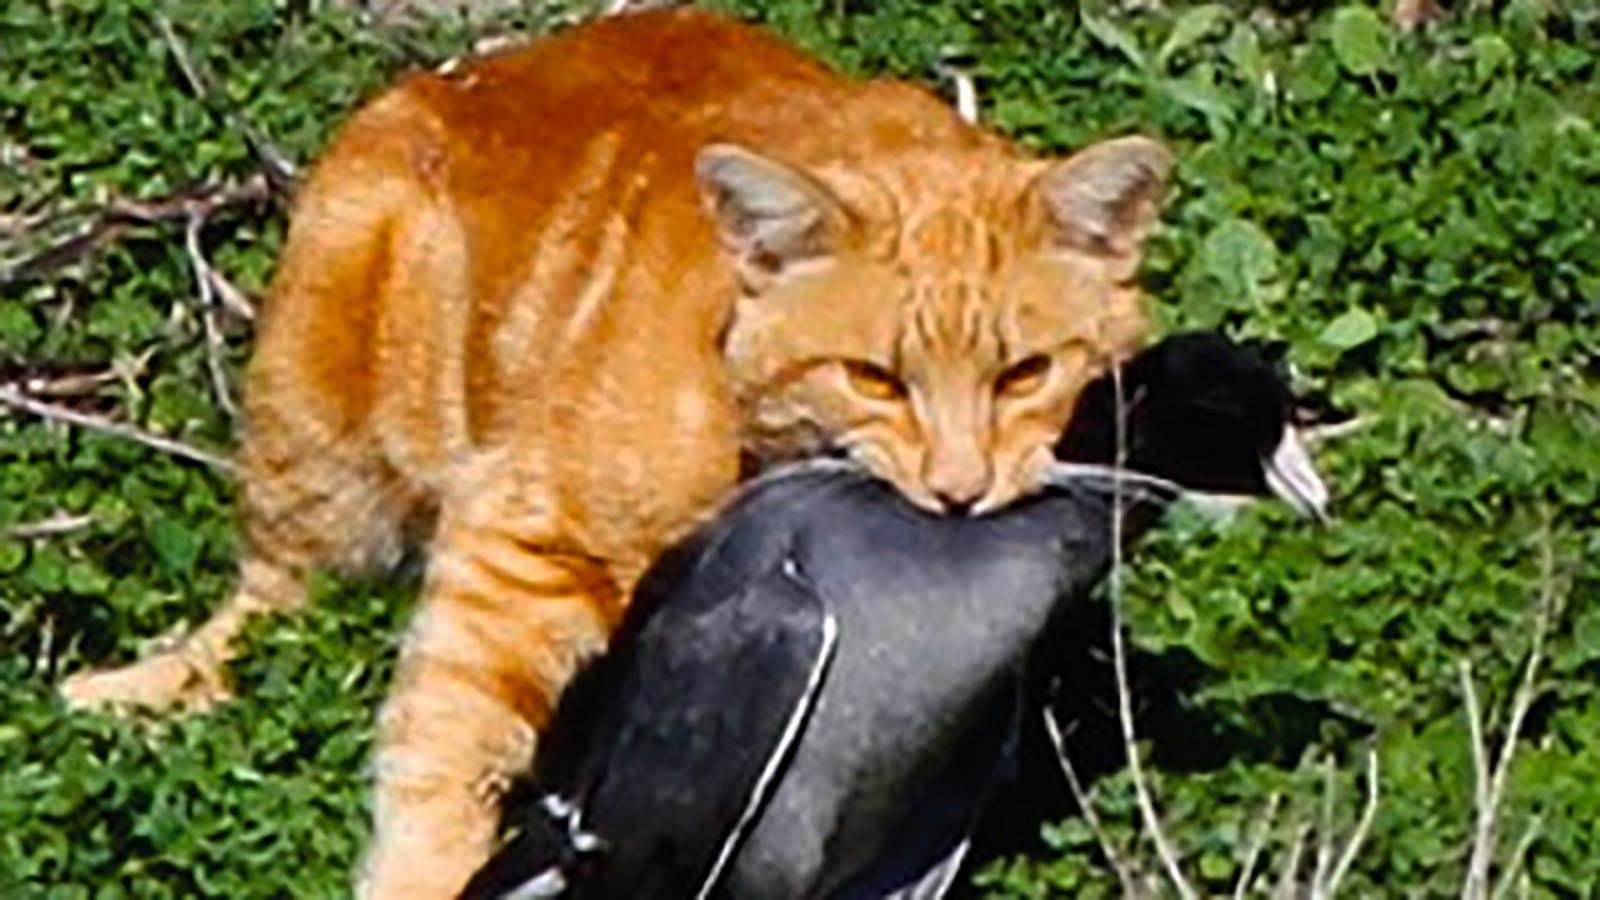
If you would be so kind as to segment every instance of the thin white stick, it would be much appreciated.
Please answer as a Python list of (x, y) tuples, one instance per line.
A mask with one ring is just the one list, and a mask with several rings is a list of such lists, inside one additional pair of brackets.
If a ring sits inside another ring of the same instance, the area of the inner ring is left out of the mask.
[(230, 419), (238, 419), (238, 410), (233, 399), (224, 359), (225, 344), (218, 321), (218, 305), (209, 273), (211, 268), (204, 256), (201, 244), (201, 232), (205, 223), (205, 217), (197, 211), (188, 216), (185, 232), (185, 244), (195, 279), (206, 345), (208, 368), (214, 394), (219, 406)]
[(963, 120), (969, 123), (976, 124), (979, 118), (979, 111), (977, 95), (974, 81), (970, 74), (958, 69), (951, 72), (956, 88), (956, 106), (958, 113)]
[(974, 80), (971, 74), (962, 67), (951, 62), (940, 62), (935, 65), (935, 70), (940, 76), (950, 79), (955, 89), (955, 108), (959, 117), (968, 124), (979, 124), (979, 102)]
[(1124, 481), (1126, 462), (1126, 406), (1123, 393), (1120, 367), (1112, 366), (1112, 374), (1116, 398), (1116, 450), (1113, 476), (1112, 541), (1112, 560), (1110, 577), (1113, 663), (1117, 687), (1119, 716), (1124, 748), (1144, 827), (1151, 837), (1170, 882), (1182, 900), (1195, 900), (1198, 895), (1183, 872), (1176, 853), (1163, 828), (1146, 779), (1138, 750), (1133, 716), (1131, 692), (1128, 680), (1122, 604)]
[(247, 295), (224, 276), (213, 266), (208, 263), (206, 273), (214, 292), (222, 307), (235, 316), (246, 322), (254, 322), (256, 316), (254, 304)]
[(34, 659), (34, 671), (41, 672), (51, 671), (50, 663), (54, 656), (54, 644), (56, 636), (56, 617), (52, 615), (45, 615), (40, 625), (40, 641), (38, 651)]
[(1260, 822), (1250, 843), (1233, 894), (1234, 900), (1241, 900), (1245, 897), (1258, 860), (1265, 845), (1282, 798), (1281, 792), (1274, 792), (1270, 797), (1265, 809), (1260, 817)]
[[(227, 107), (222, 110), (226, 122), (241, 133), (247, 145), (268, 175), (282, 186), (292, 185), (297, 173), (296, 166), (278, 147), (250, 124), (235, 108)], [(187, 49), (166, 17), (158, 13), (155, 17), (155, 23), (191, 92), (204, 105), (212, 105), (213, 94), (208, 80), (194, 63)]]
[(1508, 896), (1512, 887), (1517, 884), (1520, 876), (1524, 874), (1520, 871), (1529, 850), (1542, 829), (1542, 819), (1536, 815), (1531, 820), (1507, 861), (1507, 867), (1500, 884), (1494, 892), (1495, 900)]
[(1337, 790), (1333, 758), (1331, 753), (1324, 757), (1324, 785), (1321, 818), (1317, 831), (1317, 849), (1310, 887), (1311, 900), (1323, 900), (1327, 896), (1323, 890), (1324, 881), (1333, 862), (1333, 844), (1335, 837), (1333, 818)]
[(1494, 814), (1490, 804), (1491, 778), (1487, 756), (1487, 749), (1483, 733), (1482, 714), (1473, 680), (1470, 660), (1459, 661), (1458, 672), (1463, 694), (1468, 725), (1474, 775), (1474, 804), (1476, 811), (1476, 822), (1467, 874), (1462, 894), (1463, 900), (1482, 900), (1488, 895), (1487, 864), (1479, 848), (1486, 842), (1492, 846), (1494, 826), (1493, 820)]
[(14, 408), (44, 419), (56, 421), (107, 434), (138, 443), (167, 454), (199, 462), (233, 475), (236, 467), (229, 460), (179, 441), (150, 433), (131, 425), (116, 422), (30, 397), (9, 386), (0, 385), (0, 404)]
[(1140, 892), (1134, 870), (1111, 840), (1093, 804), (1092, 798), (1084, 788), (1066, 751), (1062, 732), (1052, 709), (1047, 704), (1043, 711), (1045, 726), (1059, 765), (1085, 821), (1117, 876), (1125, 897), (1139, 897)]
[(1293, 900), (1296, 886), (1296, 877), (1299, 871), (1305, 845), (1311, 826), (1307, 823), (1300, 825), (1295, 834), (1289, 855), (1272, 894), (1273, 900)]
[(1498, 841), (1499, 814), (1522, 726), (1531, 707), (1540, 692), (1537, 685), (1538, 671), (1543, 662), (1544, 644), (1557, 604), (1554, 551), (1547, 521), (1544, 531), (1540, 569), (1540, 586), (1528, 659), (1513, 699), (1511, 712), (1492, 774), (1482, 760), (1486, 754), (1481, 727), (1474, 734), (1474, 766), (1480, 766), (1478, 791), (1479, 809), (1463, 896), (1472, 900), (1484, 900), (1491, 890), (1491, 869)]
[(64, 512), (58, 512), (42, 520), (6, 526), (0, 529), (0, 538), (12, 540), (25, 540), (56, 536), (81, 530), (93, 524), (95, 520), (91, 514), (71, 514)]
[(1371, 828), (1379, 802), (1379, 759), (1376, 745), (1368, 748), (1367, 771), (1367, 799), (1356, 829), (1346, 844), (1338, 863), (1326, 882), (1325, 895), (1331, 898), (1335, 897), (1339, 886), (1352, 867)]
[(105, 385), (120, 381), (128, 383), (142, 374), (155, 352), (154, 348), (148, 348), (134, 358), (117, 360), (110, 368), (92, 372), (71, 374), (55, 377), (35, 376), (11, 382), (10, 386), (29, 396), (57, 398), (75, 397), (93, 394)]
[(1372, 416), (1356, 416), (1350, 419), (1340, 422), (1311, 426), (1299, 429), (1300, 437), (1309, 445), (1314, 446), (1341, 438), (1365, 429), (1376, 421)]

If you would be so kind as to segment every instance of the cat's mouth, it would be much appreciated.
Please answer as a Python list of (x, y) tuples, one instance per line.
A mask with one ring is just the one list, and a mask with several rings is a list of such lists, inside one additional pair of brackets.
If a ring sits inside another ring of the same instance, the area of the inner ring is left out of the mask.
[(954, 502), (941, 497), (918, 479), (910, 475), (905, 466), (897, 465), (889, 453), (870, 444), (836, 440), (828, 442), (819, 448), (814, 458), (848, 462), (871, 476), (889, 484), (908, 502), (930, 515), (950, 517), (980, 517), (1000, 511), (1043, 485), (1042, 475), (1028, 474), (1037, 469), (1042, 472), (1053, 460), (1048, 447), (1039, 448), (1035, 465), (1023, 465), (1021, 473), (1008, 478), (998, 471), (983, 494), (969, 502)]

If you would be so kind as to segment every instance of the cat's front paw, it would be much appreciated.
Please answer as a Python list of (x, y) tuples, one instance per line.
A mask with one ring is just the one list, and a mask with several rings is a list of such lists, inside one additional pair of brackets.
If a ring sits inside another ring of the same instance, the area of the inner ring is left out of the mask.
[(182, 647), (156, 653), (123, 667), (82, 672), (69, 677), (60, 684), (59, 692), (69, 707), (82, 710), (181, 712), (198, 712), (231, 698), (231, 692), (219, 667), (198, 659)]

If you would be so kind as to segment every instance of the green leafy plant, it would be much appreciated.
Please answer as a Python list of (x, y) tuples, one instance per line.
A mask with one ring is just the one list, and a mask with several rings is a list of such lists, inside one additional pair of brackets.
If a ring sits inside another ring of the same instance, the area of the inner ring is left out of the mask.
[[(1337, 522), (1314, 530), (1263, 504), (1222, 525), (1178, 515), (1133, 559), (1125, 590), (1131, 640), (1142, 654), (1192, 669), (1178, 693), (1184, 733), (1141, 719), (1148, 785), (1187, 877), (1201, 893), (1230, 893), (1259, 838), (1258, 891), (1282, 873), (1307, 825), (1301, 880), (1315, 869), (1319, 835), (1352, 837), (1365, 807), (1368, 749), (1378, 758), (1377, 811), (1342, 886), (1349, 896), (1459, 896), (1467, 879), (1479, 808), (1474, 745), (1509, 760), (1491, 875), (1534, 896), (1590, 896), (1600, 887), (1600, 536), (1600, 190), (1600, 7), (1513, 0), (1401, 34), (1380, 8), (1351, 4), (1075, 4), (1030, 0), (836, 2), (717, 0), (853, 71), (920, 79), (948, 93), (944, 61), (969, 59), (983, 120), (1034, 149), (1058, 151), (1134, 129), (1164, 137), (1178, 150), (1177, 184), (1143, 274), (1164, 327), (1212, 327), (1285, 342), (1300, 386), (1362, 422), (1317, 451), (1335, 489)], [(0, 567), (0, 896), (344, 896), (367, 827), (364, 802), (371, 729), (411, 590), (409, 580), (323, 583), (316, 612), (257, 629), (235, 673), (240, 699), (200, 717), (140, 722), (66, 713), (52, 689), (66, 672), (134, 655), (144, 640), (202, 616), (228, 589), (235, 553), (229, 477), (205, 460), (226, 454), (237, 425), (226, 411), (227, 384), (249, 351), (249, 319), (219, 299), (203, 305), (186, 215), (123, 217), (87, 251), (40, 259), (115, 208), (158, 204), (187, 189), (229, 187), (245, 197), (212, 210), (197, 233), (199, 257), (248, 297), (265, 287), (285, 221), (282, 192), (261, 181), (260, 137), (304, 165), (346, 113), (396, 73), (463, 53), (483, 34), (538, 34), (585, 10), (541, 4), (493, 15), (375, 22), (335, 5), (248, 0), (223, 4), (24, 0), (0, 7), (0, 382)], [(1093, 829), (1077, 816), (1046, 827), (1035, 851), (987, 867), (976, 889), (995, 897), (1112, 896), (1123, 890)], [(1110, 772), (1089, 785), (1105, 841), (1133, 860), (1153, 860), (1128, 773)], [(199, 451), (191, 457), (17, 406), (18, 396)], [(1503, 748), (1539, 621), (1548, 621), (1532, 694), (1510, 754)], [(165, 20), (210, 84), (197, 93), (161, 31)], [(1474, 686), (1482, 736), (1466, 713), (1465, 683)]]

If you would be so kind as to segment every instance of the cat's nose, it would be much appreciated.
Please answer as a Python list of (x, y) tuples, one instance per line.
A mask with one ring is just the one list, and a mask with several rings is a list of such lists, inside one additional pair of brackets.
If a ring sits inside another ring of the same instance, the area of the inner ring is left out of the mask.
[(989, 464), (981, 458), (974, 460), (964, 460), (934, 459), (924, 472), (924, 481), (928, 490), (939, 503), (945, 513), (955, 515), (967, 515), (977, 501), (981, 499), (989, 489), (992, 479)]

